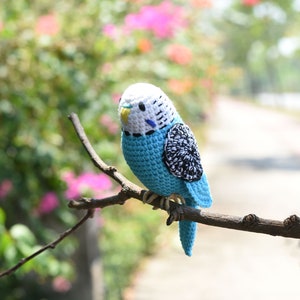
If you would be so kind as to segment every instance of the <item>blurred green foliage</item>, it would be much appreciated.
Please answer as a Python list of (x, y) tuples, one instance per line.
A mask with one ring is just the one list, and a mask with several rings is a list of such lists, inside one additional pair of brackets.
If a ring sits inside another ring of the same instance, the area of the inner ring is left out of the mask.
[(221, 17), (217, 20), (216, 25), (224, 31), (222, 36), (223, 44), (224, 62), (229, 68), (236, 67), (236, 81), (231, 90), (236, 93), (253, 95), (262, 92), (271, 92), (275, 93), (288, 92), (299, 92), (299, 69), (300, 65), (299, 60), (300, 50), (299, 29), (298, 31), (300, 21), (299, 14), (300, 10), (299, 1), (295, 0), (288, 1), (280, 0), (271, 0), (267, 1), (257, 0), (244, 0), (240, 1), (236, 0), (227, 9), (223, 11)]
[(103, 211), (103, 215), (107, 222), (103, 228), (103, 233), (106, 237), (102, 242), (101, 246), (104, 253), (109, 253), (104, 260), (104, 270), (110, 270), (110, 272), (106, 272), (106, 293), (107, 299), (121, 299), (124, 288), (130, 283), (133, 274), (137, 266), (144, 256), (153, 254), (155, 250), (154, 242), (160, 233), (160, 228), (162, 221), (162, 215), (158, 212), (153, 212), (150, 207), (146, 207), (142, 205), (129, 204), (121, 209), (114, 207), (111, 209)]
[[(72, 111), (77, 113), (95, 149), (106, 162), (118, 166), (125, 175), (131, 174), (122, 159), (119, 143), (119, 130), (117, 116), (117, 106), (120, 93), (130, 84), (137, 81), (146, 81), (159, 85), (175, 100), (182, 113), (190, 121), (202, 119), (220, 83), (224, 81), (216, 49), (219, 40), (204, 31), (201, 16), (207, 8), (196, 5), (197, 1), (160, 2), (156, 1), (90, 0), (51, 1), (41, 0), (2, 0), (0, 14), (0, 198), (0, 270), (8, 268), (46, 243), (54, 239), (58, 233), (77, 222), (73, 212), (66, 208), (66, 195), (67, 183), (63, 178), (64, 172), (71, 171), (77, 174), (92, 170), (92, 165), (77, 139), (67, 116)], [(99, 243), (103, 253), (105, 278), (107, 290), (107, 299), (118, 299), (130, 279), (130, 275), (142, 257), (151, 254), (155, 237), (159, 233), (160, 215), (134, 206), (107, 208), (102, 214), (104, 225)], [(75, 268), (76, 264), (72, 257), (79, 242), (74, 237), (67, 239), (54, 250), (43, 254), (25, 265), (13, 275), (0, 280), (1, 299), (55, 299), (59, 293), (65, 293), (68, 286), (64, 290), (57, 288), (56, 282), (62, 279), (72, 283), (76, 278)], [(179, 12), (182, 18), (181, 23), (175, 24), (172, 32), (163, 37), (159, 36), (150, 28), (125, 28), (129, 15), (142, 15), (143, 7), (159, 7), (158, 14), (168, 11), (160, 5), (166, 5)]]

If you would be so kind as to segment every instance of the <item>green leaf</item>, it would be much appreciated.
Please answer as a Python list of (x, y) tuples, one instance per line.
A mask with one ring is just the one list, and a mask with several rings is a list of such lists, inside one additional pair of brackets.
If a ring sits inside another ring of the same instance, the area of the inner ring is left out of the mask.
[(4, 225), (6, 218), (6, 216), (4, 211), (1, 207), (0, 210), (0, 225)]
[(11, 236), (16, 240), (18, 244), (22, 243), (27, 244), (32, 246), (34, 245), (36, 241), (35, 237), (31, 231), (30, 232), (29, 228), (22, 224), (16, 224), (11, 227), (10, 232)]
[(8, 247), (12, 244), (12, 240), (10, 236), (7, 231), (3, 232), (0, 231), (1, 235), (0, 244), (0, 256), (2, 256)]

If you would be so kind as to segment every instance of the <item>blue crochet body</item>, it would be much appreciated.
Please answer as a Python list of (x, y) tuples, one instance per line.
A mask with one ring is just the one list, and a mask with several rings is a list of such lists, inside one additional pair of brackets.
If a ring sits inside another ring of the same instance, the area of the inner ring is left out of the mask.
[[(125, 135), (122, 131), (122, 147), (124, 156), (127, 163), (133, 172), (147, 188), (157, 194), (164, 196), (168, 196), (174, 192), (184, 197), (187, 205), (194, 207), (209, 207), (212, 202), (208, 183), (204, 172), (200, 180), (191, 182), (186, 181), (171, 174), (163, 160), (163, 156), (164, 146), (168, 132), (176, 123), (183, 123), (179, 115), (168, 125), (162, 129), (156, 131), (149, 135), (142, 135), (137, 137), (130, 135)], [(179, 227), (180, 239), (186, 254), (191, 256), (196, 233), (197, 226), (195, 222), (187, 221), (179, 221)]]

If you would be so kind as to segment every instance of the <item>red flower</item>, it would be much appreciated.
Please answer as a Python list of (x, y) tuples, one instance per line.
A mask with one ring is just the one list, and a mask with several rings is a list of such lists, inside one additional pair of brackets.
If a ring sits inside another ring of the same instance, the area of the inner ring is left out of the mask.
[(260, 3), (262, 1), (260, 0), (242, 0), (242, 4), (246, 6), (254, 6)]
[(57, 34), (59, 30), (59, 25), (56, 16), (53, 14), (47, 14), (49, 15), (44, 15), (39, 17), (35, 28), (37, 34), (42, 35), (53, 35)]
[(190, 92), (193, 87), (193, 83), (191, 80), (187, 79), (180, 80), (176, 79), (170, 79), (168, 82), (168, 86), (171, 91), (176, 94), (181, 95)]
[(212, 89), (213, 85), (213, 80), (208, 78), (202, 78), (200, 81), (200, 85), (204, 88), (208, 89), (208, 90)]
[(146, 53), (152, 50), (152, 45), (151, 41), (145, 38), (139, 40), (137, 46), (140, 51), (140, 52), (145, 53)]
[(8, 193), (12, 190), (13, 186), (12, 182), (10, 180), (7, 179), (3, 180), (0, 184), (0, 199), (2, 199), (6, 197)]
[(213, 4), (211, 0), (192, 0), (191, 2), (192, 6), (200, 8), (210, 8), (214, 5)]
[(192, 53), (190, 49), (185, 46), (177, 44), (171, 44), (167, 49), (167, 55), (170, 60), (176, 63), (181, 65), (185, 65), (191, 62), (192, 58)]
[(70, 290), (72, 286), (70, 281), (65, 278), (61, 276), (58, 276), (54, 278), (52, 282), (52, 286), (55, 291), (60, 293), (64, 293)]

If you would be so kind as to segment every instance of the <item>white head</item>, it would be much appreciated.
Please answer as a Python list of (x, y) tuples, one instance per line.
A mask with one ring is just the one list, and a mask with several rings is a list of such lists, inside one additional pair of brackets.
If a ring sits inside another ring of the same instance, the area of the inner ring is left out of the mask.
[(137, 84), (130, 85), (124, 92), (120, 100), (119, 107), (119, 115), (122, 123), (123, 129), (126, 132), (133, 135), (142, 135), (149, 134), (164, 127), (170, 123), (171, 123), (177, 114), (175, 107), (171, 101), (161, 89), (151, 84), (145, 83), (135, 83)]

